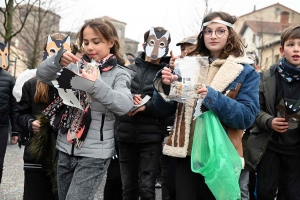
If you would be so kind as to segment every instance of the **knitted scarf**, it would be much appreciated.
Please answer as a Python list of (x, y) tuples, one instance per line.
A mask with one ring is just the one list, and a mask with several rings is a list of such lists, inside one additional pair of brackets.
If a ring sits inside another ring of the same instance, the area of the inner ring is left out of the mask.
[(283, 78), (286, 82), (290, 82), (298, 80), (300, 80), (300, 69), (297, 68), (286, 61), (286, 58), (282, 58), (279, 62), (277, 68), (278, 71)]
[[(59, 96), (42, 112), (50, 122), (50, 124), (54, 129), (58, 130), (61, 134), (67, 133), (67, 138), (70, 143), (74, 143), (76, 148), (81, 148), (88, 132), (91, 121), (91, 117), (90, 102), (87, 94), (85, 91), (77, 90), (73, 90), (74, 94), (79, 100), (83, 110), (81, 110), (75, 107), (67, 106), (63, 103), (63, 99)], [(109, 54), (109, 55), (97, 63), (99, 68), (100, 73), (105, 72), (110, 70), (117, 65), (117, 61), (115, 56), (113, 54)], [(89, 60), (85, 55), (85, 59)], [(81, 68), (85, 68), (84, 64)]]

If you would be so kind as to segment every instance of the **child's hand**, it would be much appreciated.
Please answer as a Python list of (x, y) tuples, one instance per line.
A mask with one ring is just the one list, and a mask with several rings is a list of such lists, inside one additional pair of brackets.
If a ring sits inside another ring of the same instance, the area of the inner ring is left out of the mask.
[(134, 111), (132, 111), (128, 112), (129, 117), (130, 116), (133, 116), (137, 113), (145, 110), (146, 108), (146, 106), (144, 105), (140, 107)]
[(201, 87), (201, 88), (196, 91), (197, 94), (201, 94), (201, 98), (204, 99), (206, 97), (207, 93), (207, 89), (205, 85), (203, 83)]
[(36, 120), (32, 122), (32, 129), (34, 134), (38, 133), (40, 128), (40, 121), (38, 120)]
[(171, 69), (170, 69), (166, 67), (164, 67), (162, 71), (162, 82), (167, 85), (170, 85), (173, 81), (178, 79), (178, 76), (177, 75), (173, 75)]
[(283, 133), (287, 131), (288, 127), (288, 122), (286, 122), (285, 118), (281, 118), (277, 117), (273, 119), (271, 123), (272, 129), (276, 131), (276, 132)]
[(134, 105), (139, 105), (141, 102), (142, 101), (141, 94), (138, 94), (134, 95), (133, 99)]
[(76, 56), (71, 53), (67, 51), (63, 53), (61, 58), (59, 64), (64, 67), (68, 66), (71, 62), (72, 63), (76, 64), (77, 61), (80, 61), (80, 59), (76, 57)]
[(82, 72), (81, 76), (95, 82), (98, 78), (98, 69), (99, 71), (98, 67), (94, 67), (92, 71), (92, 73), (88, 72), (87, 73), (85, 69), (83, 69), (80, 71)]
[(178, 56), (174, 56), (172, 50), (170, 52), (171, 58), (169, 62), (169, 65), (170, 69), (174, 70), (174, 64), (176, 59), (181, 58)]
[(11, 142), (12, 144), (16, 144), (18, 141), (18, 136), (14, 136), (12, 137), (11, 138)]

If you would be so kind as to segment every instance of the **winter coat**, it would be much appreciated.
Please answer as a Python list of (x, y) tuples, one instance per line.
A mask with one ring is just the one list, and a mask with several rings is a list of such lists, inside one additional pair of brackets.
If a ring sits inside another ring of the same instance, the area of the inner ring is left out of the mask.
[[(241, 157), (243, 157), (242, 140), (243, 131), (252, 125), (259, 110), (258, 94), (259, 80), (259, 75), (249, 63), (249, 59), (244, 56), (237, 58), (230, 56), (225, 60), (215, 60), (210, 64), (207, 79), (207, 94), (202, 103), (205, 107), (213, 111), (219, 119), (223, 126), (225, 131)], [(195, 106), (195, 101), (191, 100), (184, 104), (180, 103), (177, 106), (175, 123), (166, 145), (164, 146), (163, 153), (175, 157), (185, 157), (186, 155), (190, 155), (195, 125), (195, 121), (192, 120)], [(154, 85), (156, 91), (154, 95), (154, 105), (164, 112), (175, 112), (174, 106), (176, 108), (174, 102), (168, 103), (163, 100), (161, 74), (160, 72), (155, 80)], [(180, 118), (181, 112), (184, 112), (182, 118)]]
[(12, 77), (10, 73), (5, 70), (1, 67), (0, 68), (0, 125), (6, 125), (8, 126), (10, 120), (12, 127), (12, 136), (17, 136), (20, 131), (20, 129), (17, 125), (17, 111), (18, 109), (16, 100), (12, 93), (12, 92), (15, 82), (14, 78)]
[(276, 114), (275, 110), (276, 92), (276, 75), (277, 64), (273, 65), (267, 70), (262, 73), (261, 82), (259, 89), (260, 111), (255, 121), (254, 128), (250, 130), (250, 135), (247, 142), (248, 152), (248, 158), (246, 161), (246, 165), (248, 165), (252, 168), (255, 169), (257, 165), (263, 156), (265, 152), (268, 145), (270, 139), (273, 133), (273, 131), (268, 125), (267, 121), (277, 115)]
[[(166, 116), (154, 107), (152, 100), (152, 98), (145, 104), (146, 108), (143, 112), (138, 112), (136, 115), (132, 116), (125, 115), (121, 117), (118, 125), (117, 140), (121, 142), (130, 143), (162, 143), (164, 137), (167, 133)], [(137, 73), (134, 77), (131, 83), (131, 91), (132, 95), (137, 94), (141, 94), (142, 99), (147, 95), (151, 97), (153, 96), (153, 81), (158, 71), (159, 71), (166, 66), (170, 59), (169, 57), (164, 57), (160, 60), (160, 64), (153, 64), (149, 62), (145, 61), (145, 53), (141, 53), (135, 60), (135, 64), (128, 67)]]
[[(130, 86), (131, 76), (120, 66), (118, 65), (110, 70), (101, 74), (101, 79), (97, 79), (90, 87), (86, 93), (93, 99), (90, 105), (91, 111), (91, 116), (92, 120), (86, 137), (81, 148), (74, 148), (74, 145), (68, 142), (66, 134), (59, 133), (57, 141), (57, 149), (70, 155), (106, 159), (111, 157), (116, 154), (114, 146), (114, 130), (115, 118), (114, 114), (121, 115), (125, 115), (133, 106), (132, 96), (130, 90)], [(58, 64), (61, 57), (56, 54), (43, 61), (37, 69), (36, 77), (45, 83), (51, 85), (51, 81), (56, 79), (58, 75), (56, 74), (63, 68)], [(73, 63), (66, 67), (70, 70), (75, 71), (78, 71), (77, 65)], [(79, 63), (80, 66), (83, 63)]]
[[(45, 155), (40, 159), (36, 159), (35, 155), (33, 155), (29, 150), (30, 147), (32, 147), (32, 140), (39, 136), (33, 134), (31, 124), (33, 121), (37, 119), (37, 116), (42, 115), (42, 111), (47, 108), (47, 107), (54, 99), (54, 95), (57, 94), (57, 90), (53, 86), (49, 86), (48, 96), (49, 98), (49, 103), (40, 102), (35, 104), (34, 100), (34, 96), (36, 91), (37, 78), (35, 77), (25, 82), (22, 88), (22, 95), (20, 101), (18, 102), (19, 114), (17, 121), (19, 126), (23, 130), (21, 134), (24, 134), (26, 139), (23, 160), (24, 158), (24, 170), (30, 170), (34, 171), (43, 170), (47, 170), (47, 161), (49, 165), (52, 159)], [(55, 150), (55, 144), (57, 133), (50, 129), (49, 128), (49, 132), (44, 135), (47, 138), (39, 138), (45, 141), (42, 145), (42, 147), (33, 147), (42, 149), (45, 148), (51, 152), (46, 152), (46, 154), (53, 154), (53, 150)]]

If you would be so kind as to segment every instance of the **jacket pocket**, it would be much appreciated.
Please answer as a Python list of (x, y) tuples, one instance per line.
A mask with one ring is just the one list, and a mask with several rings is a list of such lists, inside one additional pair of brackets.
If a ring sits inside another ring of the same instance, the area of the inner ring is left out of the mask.
[(227, 95), (226, 96), (230, 98), (235, 99), (238, 94), (239, 91), (242, 85), (242, 84), (237, 82), (233, 82), (225, 89), (225, 93), (227, 93)]

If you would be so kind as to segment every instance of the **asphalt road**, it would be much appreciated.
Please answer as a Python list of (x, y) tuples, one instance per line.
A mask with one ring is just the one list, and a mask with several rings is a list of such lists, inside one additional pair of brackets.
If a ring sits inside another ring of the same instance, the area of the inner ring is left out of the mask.
[[(5, 157), (4, 165), (4, 169), (3, 173), (2, 182), (0, 186), (0, 200), (22, 200), (23, 188), (23, 181), (24, 177), (23, 172), (23, 153), (24, 149), (22, 146), (21, 150), (17, 145), (8, 145)], [(101, 184), (94, 199), (95, 200), (103, 199), (103, 192), (105, 181), (105, 177)], [(161, 200), (161, 189), (156, 189), (156, 200)]]

